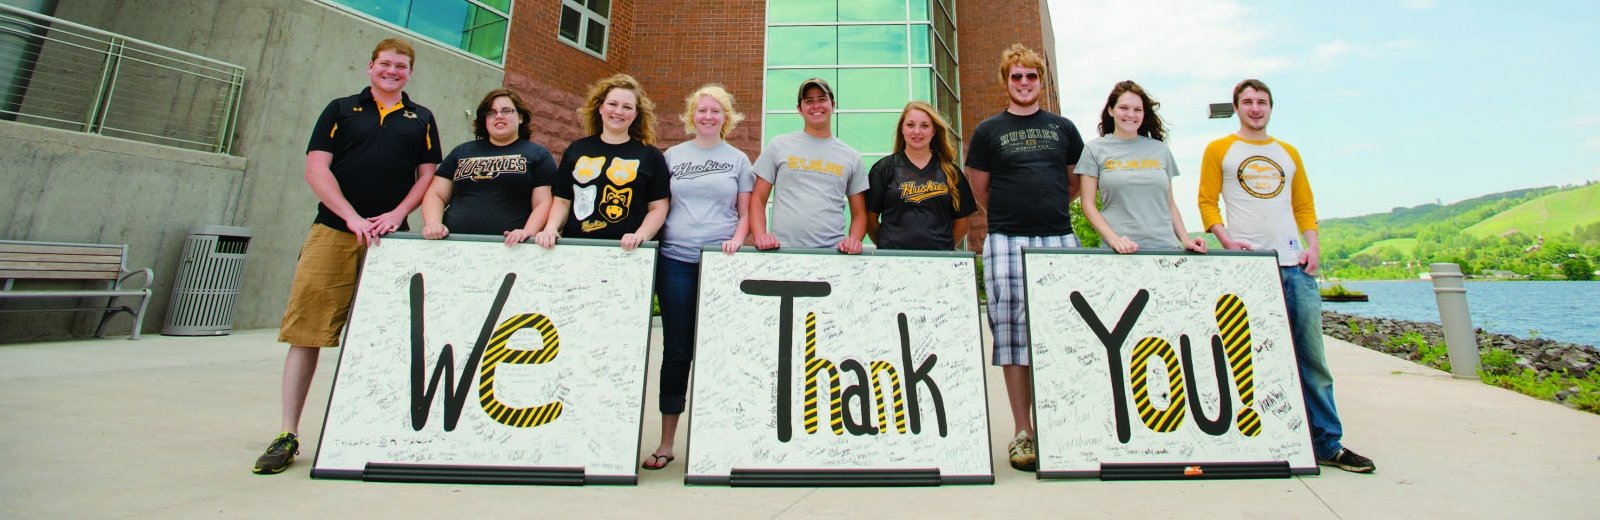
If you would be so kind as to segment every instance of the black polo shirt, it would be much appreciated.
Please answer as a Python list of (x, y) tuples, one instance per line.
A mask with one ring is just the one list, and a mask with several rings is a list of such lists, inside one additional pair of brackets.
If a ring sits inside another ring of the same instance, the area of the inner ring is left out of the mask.
[[(343, 195), (360, 216), (373, 217), (395, 209), (405, 198), (416, 181), (415, 171), (418, 165), (441, 162), (437, 124), (431, 111), (413, 102), (402, 92), (401, 106), (386, 115), (381, 114), (368, 86), (357, 95), (332, 100), (318, 117), (306, 151), (324, 151), (332, 154), (331, 170)], [(315, 222), (342, 231), (349, 231), (342, 218), (320, 202)], [(401, 221), (400, 231), (408, 230), (407, 222)]]

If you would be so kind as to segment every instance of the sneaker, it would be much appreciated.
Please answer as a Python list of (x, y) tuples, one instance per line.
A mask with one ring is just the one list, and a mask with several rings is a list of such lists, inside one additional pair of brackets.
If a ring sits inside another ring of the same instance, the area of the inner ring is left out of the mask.
[(253, 470), (254, 474), (276, 474), (285, 470), (294, 460), (299, 451), (299, 442), (296, 434), (285, 432), (275, 438), (266, 450), (264, 454), (260, 456), (256, 462)]
[(1009, 460), (1012, 467), (1022, 471), (1035, 471), (1037, 462), (1035, 441), (1025, 432), (1019, 432), (1009, 445)]
[(1347, 448), (1342, 448), (1328, 459), (1318, 459), (1317, 462), (1320, 465), (1337, 467), (1343, 470), (1356, 473), (1370, 473), (1375, 471), (1375, 464), (1371, 459), (1357, 454)]

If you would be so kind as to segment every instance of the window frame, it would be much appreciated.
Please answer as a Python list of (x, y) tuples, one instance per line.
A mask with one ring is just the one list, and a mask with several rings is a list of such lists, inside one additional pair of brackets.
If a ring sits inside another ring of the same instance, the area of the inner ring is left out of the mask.
[[(603, 61), (607, 59), (609, 48), (610, 24), (611, 20), (609, 14), (614, 12), (615, 4), (612, 0), (600, 0), (607, 3), (607, 15), (603, 16), (588, 8), (582, 0), (561, 0), (560, 5), (563, 9), (570, 8), (577, 12), (579, 16), (578, 34), (574, 40), (569, 40), (561, 34), (560, 21), (563, 11), (557, 10), (557, 40)], [(597, 52), (587, 47), (583, 42), (587, 40), (591, 20), (600, 23), (603, 33), (601, 40), (602, 51)]]

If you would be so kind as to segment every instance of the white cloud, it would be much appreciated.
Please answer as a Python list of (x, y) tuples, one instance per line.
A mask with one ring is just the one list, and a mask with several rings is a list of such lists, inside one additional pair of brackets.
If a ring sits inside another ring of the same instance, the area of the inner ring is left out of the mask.
[(1198, 230), (1200, 223), (1193, 199), (1197, 186), (1200, 157), (1207, 142), (1237, 128), (1233, 122), (1207, 121), (1207, 104), (1228, 101), (1233, 84), (1246, 77), (1273, 81), (1273, 76), (1304, 60), (1304, 50), (1287, 49), (1279, 43), (1294, 27), (1276, 10), (1242, 5), (1241, 0), (1134, 0), (1119, 2), (1075, 2), (1049, 0), (1056, 46), (1053, 58), (1056, 65), (1063, 114), (1075, 122), (1086, 140), (1096, 137), (1099, 112), (1111, 87), (1120, 80), (1133, 79), (1146, 88), (1162, 105), (1160, 113), (1169, 126), (1169, 143), (1182, 175), (1175, 179), (1173, 188), (1188, 227)]
[(1430, 9), (1437, 6), (1437, 2), (1434, 0), (1404, 0), (1402, 3), (1405, 8), (1414, 11), (1418, 11)]
[(1312, 51), (1311, 60), (1315, 65), (1322, 66), (1326, 66), (1330, 64), (1340, 56), (1347, 54), (1356, 49), (1355, 45), (1342, 39), (1337, 39), (1330, 41), (1321, 43), (1315, 46)]

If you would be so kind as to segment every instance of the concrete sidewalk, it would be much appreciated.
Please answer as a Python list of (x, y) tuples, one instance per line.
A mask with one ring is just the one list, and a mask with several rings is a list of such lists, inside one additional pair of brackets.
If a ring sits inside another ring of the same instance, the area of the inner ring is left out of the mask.
[[(1595, 498), (1600, 491), (1600, 417), (1473, 382), (1452, 379), (1446, 374), (1329, 338), (1327, 352), (1335, 372), (1348, 445), (1377, 462), (1376, 475), (1358, 475), (1327, 468), (1321, 476), (1276, 480), (1160, 482), (1036, 481), (1033, 474), (1010, 470), (1003, 453), (1011, 425), (999, 371), (991, 367), (989, 376), (996, 475), (995, 485), (934, 488), (739, 488), (683, 486), (683, 432), (677, 461), (661, 472), (641, 471), (639, 486), (562, 487), (383, 484), (308, 478), (338, 351), (325, 351), (302, 426), (307, 442), (297, 463), (281, 476), (252, 476), (250, 466), (277, 430), (282, 346), (275, 343), (275, 330), (252, 330), (218, 338), (176, 338), (151, 335), (138, 342), (115, 339), (0, 345), (0, 515), (6, 518), (427, 517), (456, 514), (504, 517), (711, 518), (1144, 517), (1179, 515), (1280, 518), (1455, 517), (1596, 518)], [(658, 440), (659, 418), (652, 407), (643, 427), (642, 449), (648, 454)], [(656, 365), (652, 364), (647, 403), (654, 403)], [(651, 360), (660, 362), (658, 331)]]

